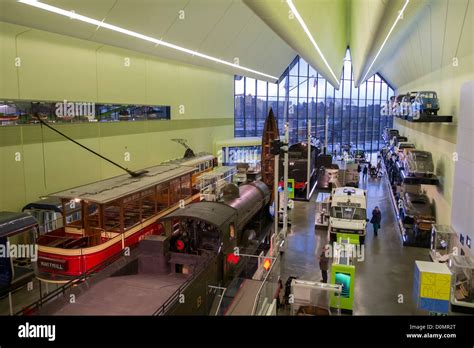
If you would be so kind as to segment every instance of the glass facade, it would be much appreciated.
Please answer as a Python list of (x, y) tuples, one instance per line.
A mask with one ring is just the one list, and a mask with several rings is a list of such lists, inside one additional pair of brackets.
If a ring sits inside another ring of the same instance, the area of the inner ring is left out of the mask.
[(381, 134), (384, 127), (391, 127), (393, 123), (393, 116), (381, 115), (381, 107), (395, 92), (377, 73), (357, 88), (355, 88), (349, 51), (347, 51), (342, 74), (340, 88), (337, 90), (303, 59), (297, 56), (284, 73), (277, 84), (270, 83), (240, 76), (235, 76), (235, 137), (261, 136), (268, 109), (271, 106), (278, 119), (278, 125), (282, 135), (285, 121), (289, 123), (290, 131), (290, 143), (296, 143), (307, 139), (307, 122), (311, 119), (311, 135), (323, 142), (325, 137), (326, 115), (328, 119), (328, 149), (329, 153), (338, 152), (344, 146), (350, 145), (352, 149), (362, 149), (368, 152), (378, 151), (382, 146)]

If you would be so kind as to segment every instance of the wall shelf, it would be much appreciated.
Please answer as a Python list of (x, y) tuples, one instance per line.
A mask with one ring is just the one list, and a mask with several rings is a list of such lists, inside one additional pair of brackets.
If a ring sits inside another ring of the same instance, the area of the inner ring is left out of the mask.
[(427, 115), (423, 115), (418, 119), (413, 119), (413, 117), (407, 116), (406, 120), (410, 122), (419, 123), (452, 123), (453, 119), (453, 116), (441, 116)]

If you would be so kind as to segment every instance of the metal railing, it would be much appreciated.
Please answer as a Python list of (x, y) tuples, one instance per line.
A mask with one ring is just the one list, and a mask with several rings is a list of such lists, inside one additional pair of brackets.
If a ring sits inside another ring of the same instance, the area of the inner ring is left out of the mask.
[[(256, 315), (257, 312), (258, 314), (259, 303), (261, 303), (264, 292), (267, 292), (269, 284), (269, 279), (272, 275), (273, 276), (272, 272), (275, 267), (275, 265), (279, 264), (279, 258), (274, 258), (276, 259), (273, 259), (270, 267), (261, 283), (261, 284), (257, 292), (252, 310), (252, 315)], [(274, 294), (275, 292), (270, 286), (270, 293)]]

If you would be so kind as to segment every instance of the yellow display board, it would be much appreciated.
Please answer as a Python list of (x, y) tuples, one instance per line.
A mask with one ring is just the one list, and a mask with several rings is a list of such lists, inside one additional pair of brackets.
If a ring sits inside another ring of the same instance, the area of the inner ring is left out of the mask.
[(451, 276), (447, 274), (427, 273), (421, 273), (420, 296), (424, 298), (429, 298), (441, 300), (449, 300), (450, 296)]

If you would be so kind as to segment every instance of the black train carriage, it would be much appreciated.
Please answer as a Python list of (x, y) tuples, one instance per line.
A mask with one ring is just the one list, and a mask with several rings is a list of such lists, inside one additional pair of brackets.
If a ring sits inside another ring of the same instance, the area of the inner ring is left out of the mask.
[[(306, 142), (300, 142), (289, 146), (288, 151), (289, 162), (288, 171), (288, 179), (295, 179), (294, 187), (297, 199), (300, 198), (306, 199), (306, 190), (312, 190), (316, 181), (316, 172), (317, 158), (320, 152), (319, 148), (311, 144), (310, 163), (309, 162), (310, 171), (309, 169), (310, 175), (309, 186), (308, 183), (308, 147)], [(280, 160), (279, 175), (282, 180), (284, 171), (283, 163), (284, 161), (284, 156), (280, 156)], [(284, 185), (281, 182), (280, 186)]]
[[(217, 279), (225, 283), (232, 277), (240, 259), (234, 251), (237, 246), (241, 251), (250, 246), (254, 246), (265, 237), (268, 225), (268, 205), (271, 195), (267, 186), (261, 180), (237, 187), (230, 183), (224, 190), (224, 200), (220, 202), (199, 202), (190, 204), (166, 216), (162, 222), (165, 226), (166, 234), (169, 238), (169, 249), (172, 254), (181, 253), (183, 258), (187, 255), (198, 255), (213, 254), (219, 257), (219, 265)], [(177, 262), (175, 271), (180, 273), (182, 265)]]

